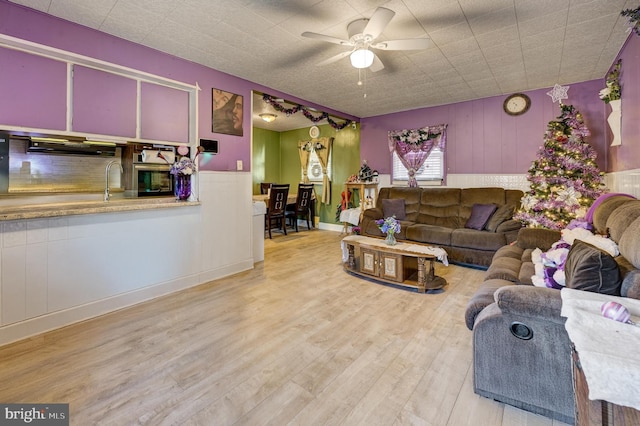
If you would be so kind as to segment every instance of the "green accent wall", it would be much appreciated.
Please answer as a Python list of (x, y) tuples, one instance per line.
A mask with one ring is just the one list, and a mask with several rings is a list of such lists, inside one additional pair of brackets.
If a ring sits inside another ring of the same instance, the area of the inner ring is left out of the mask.
[(260, 194), (260, 182), (278, 183), (281, 181), (280, 170), (280, 133), (274, 131), (257, 128), (253, 128), (252, 155), (252, 166), (251, 164), (253, 187), (253, 194)]
[[(282, 132), (275, 132), (262, 129), (254, 128), (253, 133), (252, 167), (253, 179), (253, 194), (259, 194), (259, 182), (290, 183), (292, 191), (302, 179), (298, 149), (298, 142), (309, 140), (309, 128), (305, 128)], [(334, 137), (332, 154), (331, 203), (324, 205), (319, 200), (316, 204), (316, 214), (323, 223), (337, 223), (335, 218), (337, 205), (341, 203), (341, 195), (344, 183), (350, 175), (357, 173), (360, 167), (360, 128), (354, 129), (350, 126), (337, 132), (329, 124), (320, 126), (320, 137)], [(320, 199), (322, 192), (322, 184), (316, 184), (316, 194)], [(274, 146), (278, 146), (277, 161), (273, 158), (276, 154)]]

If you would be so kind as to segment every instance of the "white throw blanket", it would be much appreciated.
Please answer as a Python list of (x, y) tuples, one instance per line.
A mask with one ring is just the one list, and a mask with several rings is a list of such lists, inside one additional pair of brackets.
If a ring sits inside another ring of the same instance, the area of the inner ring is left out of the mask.
[(589, 388), (589, 399), (608, 401), (615, 404), (640, 409), (640, 327), (615, 321), (601, 315), (601, 306), (608, 301), (616, 301), (630, 310), (632, 322), (640, 322), (640, 300), (604, 295), (596, 293), (565, 288), (561, 290), (562, 304), (561, 315), (567, 318), (565, 328), (579, 355), (580, 360)]
[(358, 226), (360, 218), (361, 210), (360, 208), (352, 208), (350, 209), (346, 209), (341, 211), (340, 216), (340, 222), (347, 222), (353, 225)]
[[(398, 241), (393, 247), (395, 249), (412, 253), (422, 254), (434, 256), (446, 266), (448, 266), (448, 259), (446, 251), (443, 249), (438, 247), (426, 246)], [(348, 252), (345, 241), (350, 241), (359, 242), (370, 246), (389, 247), (383, 240), (359, 235), (351, 235), (344, 238), (341, 243), (342, 251), (342, 261), (347, 263), (348, 257)]]

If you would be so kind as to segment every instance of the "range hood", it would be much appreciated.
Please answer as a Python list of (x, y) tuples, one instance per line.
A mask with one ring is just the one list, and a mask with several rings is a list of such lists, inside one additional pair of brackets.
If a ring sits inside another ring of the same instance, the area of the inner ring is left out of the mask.
[(30, 137), (28, 141), (27, 148), (28, 153), (50, 154), (65, 155), (80, 155), (103, 156), (115, 156), (116, 150), (116, 144), (108, 142), (86, 141), (74, 141), (66, 139), (49, 137)]

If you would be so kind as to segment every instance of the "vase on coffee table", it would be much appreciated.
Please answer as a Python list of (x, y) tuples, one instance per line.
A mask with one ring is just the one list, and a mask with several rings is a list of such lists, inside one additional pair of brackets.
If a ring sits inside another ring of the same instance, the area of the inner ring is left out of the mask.
[(386, 235), (385, 243), (388, 245), (396, 245), (397, 241), (396, 242), (395, 234), (392, 232), (387, 232), (387, 237)]

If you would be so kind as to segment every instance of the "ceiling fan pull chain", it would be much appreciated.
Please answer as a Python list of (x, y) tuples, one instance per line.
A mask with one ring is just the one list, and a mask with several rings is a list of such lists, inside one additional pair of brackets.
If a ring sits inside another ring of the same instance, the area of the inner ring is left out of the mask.
[(366, 70), (367, 69), (363, 70), (364, 76), (364, 93), (363, 98), (367, 99), (366, 98), (367, 96), (366, 89), (366, 78), (367, 80), (366, 76), (367, 76)]

